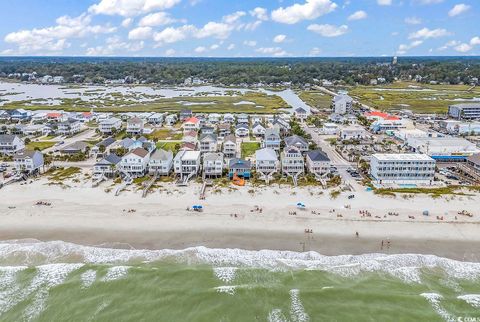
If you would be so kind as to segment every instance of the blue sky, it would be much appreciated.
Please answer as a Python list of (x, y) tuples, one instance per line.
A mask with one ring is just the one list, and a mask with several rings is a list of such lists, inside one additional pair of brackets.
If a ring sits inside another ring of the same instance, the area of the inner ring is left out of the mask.
[(480, 51), (480, 31), (477, 24), (480, 13), (480, 2), (475, 0), (242, 0), (27, 0), (17, 1), (0, 1), (0, 55), (150, 56), (254, 57), (259, 56), (351, 56), (478, 55)]

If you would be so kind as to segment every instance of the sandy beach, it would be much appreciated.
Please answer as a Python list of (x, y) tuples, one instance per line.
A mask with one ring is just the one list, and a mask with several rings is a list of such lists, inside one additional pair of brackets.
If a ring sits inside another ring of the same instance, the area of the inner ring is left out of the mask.
[[(80, 180), (63, 182), (70, 187), (50, 186), (44, 177), (29, 184), (14, 184), (0, 189), (0, 240), (32, 238), (44, 241), (61, 240), (86, 245), (156, 249), (170, 248), (181, 249), (191, 246), (205, 246), (213, 248), (238, 248), (254, 250), (264, 249), (302, 251), (315, 251), (327, 255), (377, 253), (409, 253), (432, 254), (455, 259), (478, 262), (480, 258), (480, 216), (478, 212), (479, 196), (451, 196), (433, 199), (427, 196), (407, 197), (382, 197), (366, 191), (355, 191), (355, 199), (347, 199), (351, 192), (343, 192), (335, 199), (331, 198), (328, 191), (317, 187), (296, 188), (285, 186), (223, 188), (216, 191), (208, 190), (206, 200), (199, 200), (200, 184), (191, 183), (189, 187), (177, 187), (170, 183), (162, 183), (160, 188), (142, 198), (141, 190), (137, 191), (131, 186), (116, 197), (113, 192), (104, 192), (112, 183), (105, 183), (94, 189), (87, 180)], [(187, 211), (187, 207), (200, 203), (204, 208), (204, 212)], [(472, 218), (456, 214), (461, 210), (466, 210), (474, 214)], [(296, 202), (306, 203), (307, 210), (296, 210)], [(371, 216), (361, 216), (359, 210), (371, 212)], [(48, 202), (52, 205), (35, 205), (39, 201)], [(430, 216), (422, 216), (423, 210), (429, 210)], [(388, 212), (396, 212), (399, 216), (387, 215)], [(256, 211), (255, 206), (262, 208), (262, 212)]]

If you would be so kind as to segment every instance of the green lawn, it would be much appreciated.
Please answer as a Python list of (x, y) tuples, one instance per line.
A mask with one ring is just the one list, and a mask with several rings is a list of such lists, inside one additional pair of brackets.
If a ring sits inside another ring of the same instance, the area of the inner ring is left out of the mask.
[(43, 150), (51, 147), (55, 145), (57, 143), (53, 141), (39, 141), (37, 142), (31, 142), (26, 145), (26, 148), (29, 150), (38, 150), (42, 151)]
[(182, 133), (179, 132), (177, 133), (169, 129), (159, 129), (150, 134), (144, 136), (148, 139), (151, 140), (157, 139), (158, 140), (180, 140), (182, 137)]
[(47, 174), (49, 175), (49, 179), (53, 181), (63, 181), (65, 180), (73, 177), (81, 172), (81, 169), (77, 167), (69, 167), (67, 168), (59, 168), (55, 170), (51, 171), (48, 171)]
[(242, 142), (241, 145), (241, 157), (244, 158), (249, 157), (254, 155), (255, 151), (258, 151), (256, 150), (260, 149), (260, 143), (258, 142)]
[(157, 142), (156, 147), (157, 145), (157, 148), (165, 150), (172, 151), (175, 153), (179, 150), (176, 148), (181, 146), (181, 142), (179, 141), (175, 142), (171, 141), (173, 142)]

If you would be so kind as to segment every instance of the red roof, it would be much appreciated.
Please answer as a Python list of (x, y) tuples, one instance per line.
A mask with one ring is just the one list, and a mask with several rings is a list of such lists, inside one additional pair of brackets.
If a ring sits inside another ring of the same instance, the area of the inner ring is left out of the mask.
[(195, 117), (191, 117), (191, 118), (186, 119), (184, 123), (198, 123), (199, 121), (199, 119)]
[(371, 112), (366, 112), (365, 115), (367, 117), (374, 117), (381, 118), (385, 120), (400, 120), (400, 118), (395, 116), (390, 115), (386, 113), (377, 111), (373, 111)]
[(88, 117), (92, 116), (92, 113), (90, 112), (83, 112), (82, 115), (86, 117)]
[(62, 115), (62, 113), (48, 113), (47, 116), (47, 118), (60, 118)]

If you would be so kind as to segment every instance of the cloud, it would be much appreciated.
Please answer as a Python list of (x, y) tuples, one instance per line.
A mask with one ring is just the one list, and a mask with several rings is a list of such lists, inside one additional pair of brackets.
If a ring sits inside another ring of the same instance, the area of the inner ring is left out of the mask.
[(224, 39), (228, 38), (233, 28), (232, 26), (226, 23), (213, 22), (211, 21), (206, 24), (201, 28), (196, 31), (194, 36), (197, 38), (201, 38), (212, 37), (220, 39)]
[(317, 47), (315, 47), (311, 49), (309, 53), (309, 56), (319, 56), (321, 53), (321, 49)]
[(132, 24), (133, 20), (132, 18), (125, 18), (121, 23), (122, 27), (127, 28)]
[(470, 40), (470, 44), (473, 46), (478, 45), (480, 45), (480, 37), (476, 36), (478, 37), (474, 37)]
[(170, 56), (168, 57), (173, 56), (174, 56), (176, 52), (174, 49), (167, 49), (165, 52), (165, 56)]
[(210, 46), (210, 50), (215, 50), (219, 48), (221, 46), (218, 44), (214, 44)]
[(114, 15), (118, 15), (127, 17), (132, 16), (136, 16), (142, 14), (148, 13), (157, 10), (163, 10), (171, 8), (178, 4), (182, 0), (100, 0), (100, 2), (89, 7), (88, 12), (93, 14)]
[(423, 45), (423, 40), (416, 40), (408, 44), (401, 44), (398, 49), (397, 52), (397, 54), (402, 55), (406, 53), (407, 53), (407, 51), (411, 49), (420, 46), (422, 43)]
[(259, 20), (265, 21), (269, 19), (267, 9), (259, 7), (256, 7), (256, 8), (250, 11), (249, 12), (250, 15), (255, 18)]
[(428, 28), (424, 28), (412, 33), (409, 35), (409, 39), (422, 39), (437, 38), (447, 36), (452, 34), (445, 29), (443, 29), (439, 28), (431, 30)]
[(263, 55), (270, 56), (281, 57), (286, 56), (288, 55), (286, 51), (279, 47), (262, 47), (255, 50), (255, 51)]
[(197, 47), (194, 49), (195, 53), (203, 53), (207, 51), (207, 48), (203, 46), (198, 46), (200, 47)]
[(408, 17), (404, 19), (405, 23), (412, 25), (417, 25), (422, 23), (422, 20), (420, 18), (416, 17)]
[(229, 24), (233, 24), (237, 22), (240, 18), (246, 15), (247, 14), (243, 11), (238, 11), (229, 15), (224, 16), (222, 20), (226, 23)]
[(154, 33), (153, 38), (156, 43), (157, 41), (157, 46), (160, 46), (164, 44), (174, 43), (186, 39), (190, 34), (197, 29), (192, 25), (185, 25), (177, 28), (172, 27), (168, 27), (163, 30), (159, 32)]
[(91, 15), (83, 14), (77, 17), (63, 16), (56, 19), (57, 25), (39, 29), (35, 28), (30, 30), (22, 30), (7, 34), (4, 39), (5, 42), (17, 45), (19, 53), (24, 53), (35, 52), (44, 50), (49, 51), (60, 51), (70, 46), (67, 40), (71, 38), (83, 38), (91, 35), (111, 33), (116, 31), (116, 28), (109, 25), (90, 25), (91, 21)]
[(106, 39), (105, 46), (99, 46), (87, 48), (85, 55), (89, 56), (109, 56), (117, 54), (121, 54), (125, 52), (138, 52), (144, 48), (144, 41), (136, 42), (128, 42), (122, 41), (119, 36), (114, 36)]
[(304, 20), (312, 20), (329, 13), (333, 11), (337, 8), (337, 4), (332, 2), (331, 0), (306, 0), (305, 4), (295, 4), (291, 6), (285, 8), (281, 7), (277, 9), (272, 11), (271, 16), (274, 21), (281, 23), (290, 24), (294, 24)]
[(235, 44), (230, 44), (227, 48), (227, 50), (231, 51), (231, 50), (235, 49)]
[(463, 43), (454, 47), (455, 50), (459, 52), (464, 53), (469, 51), (472, 50), (473, 47), (469, 44), (465, 43)]
[(152, 35), (152, 28), (150, 27), (138, 27), (136, 28), (131, 30), (128, 35), (128, 39), (133, 40), (144, 40), (150, 38)]
[(441, 3), (444, 1), (442, 0), (416, 0), (414, 1), (422, 5), (428, 5)]
[(461, 43), (460, 42), (455, 40), (450, 40), (452, 41), (449, 41), (444, 45), (437, 49), (440, 51), (443, 51), (448, 49), (449, 48), (457, 46)]
[(352, 21), (366, 19), (368, 15), (367, 14), (365, 11), (361, 10), (360, 11), (356, 11), (356, 12), (349, 16), (347, 20)]
[(452, 17), (457, 16), (469, 10), (471, 7), (468, 5), (462, 3), (454, 6), (448, 13), (449, 16)]
[(280, 34), (278, 35), (277, 35), (273, 38), (273, 42), (277, 43), (281, 43), (285, 41), (287, 37), (285, 36), (287, 35)]
[(312, 24), (307, 27), (307, 30), (317, 33), (322, 36), (325, 37), (337, 37), (342, 35), (348, 32), (348, 26), (346, 25), (337, 26), (328, 24), (318, 25), (320, 24)]
[(257, 42), (252, 40), (247, 40), (242, 43), (247, 46), (254, 47), (257, 45)]
[(392, 5), (392, 0), (377, 0), (377, 4), (381, 6), (388, 6)]
[(169, 14), (165, 12), (159, 12), (155, 13), (149, 14), (143, 17), (139, 22), (139, 26), (144, 27), (152, 27), (166, 25), (176, 22), (176, 19), (171, 18)]

